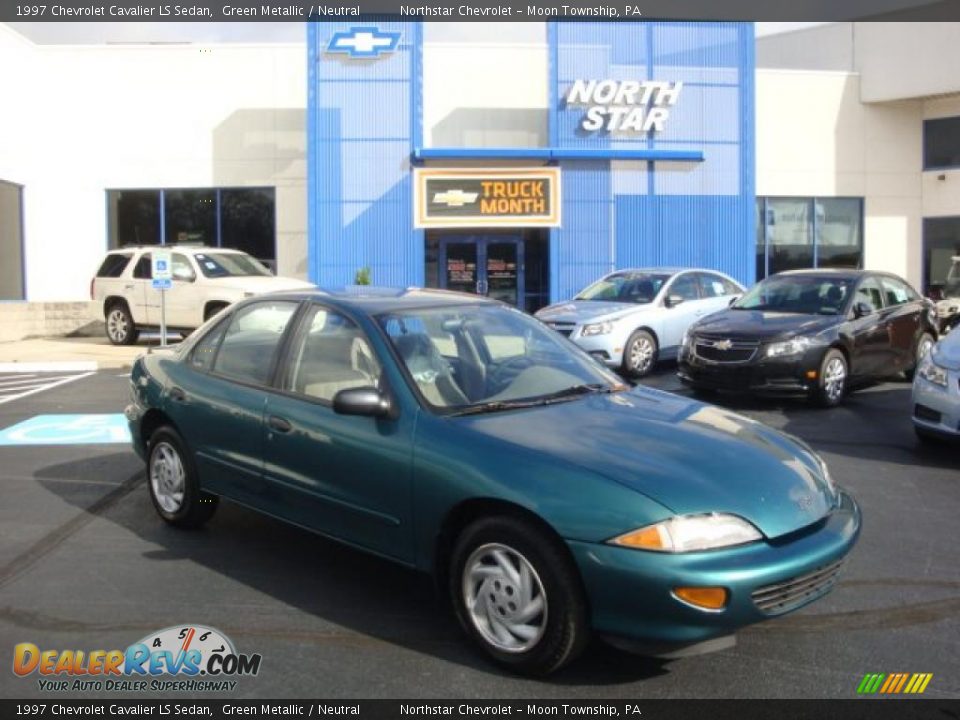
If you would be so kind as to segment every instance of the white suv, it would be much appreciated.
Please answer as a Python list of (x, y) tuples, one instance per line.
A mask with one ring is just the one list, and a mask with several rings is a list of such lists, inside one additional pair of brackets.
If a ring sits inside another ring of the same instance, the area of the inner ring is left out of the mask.
[[(311, 284), (294, 279), (273, 276), (261, 262), (243, 252), (221, 248), (170, 246), (171, 253), (172, 287), (166, 291), (165, 316), (168, 329), (176, 331), (192, 330), (230, 304), (243, 298), (271, 291), (311, 288)], [(152, 288), (151, 265), (151, 247), (120, 248), (108, 252), (91, 283), (90, 297), (102, 307), (108, 340), (117, 345), (127, 345), (135, 343), (141, 329), (160, 327), (160, 291)]]

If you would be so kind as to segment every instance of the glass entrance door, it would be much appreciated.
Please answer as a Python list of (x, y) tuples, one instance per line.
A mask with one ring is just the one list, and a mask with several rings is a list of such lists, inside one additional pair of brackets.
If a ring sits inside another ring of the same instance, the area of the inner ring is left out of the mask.
[(471, 235), (450, 235), (439, 239), (439, 284), (441, 288), (488, 296), (516, 306), (524, 296), (523, 241), (519, 236), (505, 235), (476, 236)]

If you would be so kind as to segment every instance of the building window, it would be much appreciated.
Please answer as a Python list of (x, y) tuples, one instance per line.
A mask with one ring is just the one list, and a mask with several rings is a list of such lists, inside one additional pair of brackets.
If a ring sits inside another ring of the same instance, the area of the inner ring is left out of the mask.
[(941, 295), (944, 289), (947, 276), (952, 264), (952, 258), (960, 255), (960, 217), (945, 217), (943, 218), (925, 218), (923, 225), (923, 267), (924, 293), (937, 297)]
[(825, 267), (858, 268), (862, 266), (863, 245), (863, 202), (861, 198), (783, 198), (761, 197), (757, 199), (757, 280), (779, 272), (794, 269)]
[(194, 244), (243, 250), (272, 268), (276, 267), (276, 235), (275, 190), (271, 188), (204, 188), (196, 189), (107, 190), (108, 218), (108, 244), (111, 249), (128, 245)]
[(960, 117), (950, 117), (924, 121), (924, 169), (934, 169), (960, 167)]
[(0, 300), (25, 300), (25, 293), (23, 254), (22, 188), (22, 186), (0, 180), (0, 256), (3, 260), (0, 264)]

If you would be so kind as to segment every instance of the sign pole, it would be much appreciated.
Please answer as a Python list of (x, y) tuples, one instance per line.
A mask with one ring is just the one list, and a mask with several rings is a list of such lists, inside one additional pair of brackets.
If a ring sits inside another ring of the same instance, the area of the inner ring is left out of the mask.
[(161, 336), (161, 347), (166, 347), (167, 343), (167, 335), (165, 313), (165, 300), (166, 290), (161, 287), (160, 292), (161, 326), (160, 324)]
[(160, 292), (160, 319), (161, 347), (167, 347), (167, 334), (165, 308), (165, 299), (166, 291), (172, 287), (172, 255), (169, 250), (161, 248), (152, 252), (151, 261), (152, 287)]

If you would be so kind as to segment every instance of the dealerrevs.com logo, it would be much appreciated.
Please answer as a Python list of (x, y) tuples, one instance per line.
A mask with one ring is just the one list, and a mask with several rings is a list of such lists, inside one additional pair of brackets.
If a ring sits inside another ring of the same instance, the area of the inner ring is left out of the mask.
[(13, 673), (25, 678), (36, 675), (40, 691), (152, 691), (233, 691), (239, 682), (233, 678), (241, 676), (257, 676), (262, 658), (260, 654), (242, 654), (237, 652), (231, 640), (216, 629), (195, 624), (170, 627), (150, 634), (123, 650), (72, 650), (42, 649), (29, 641), (14, 646)]

